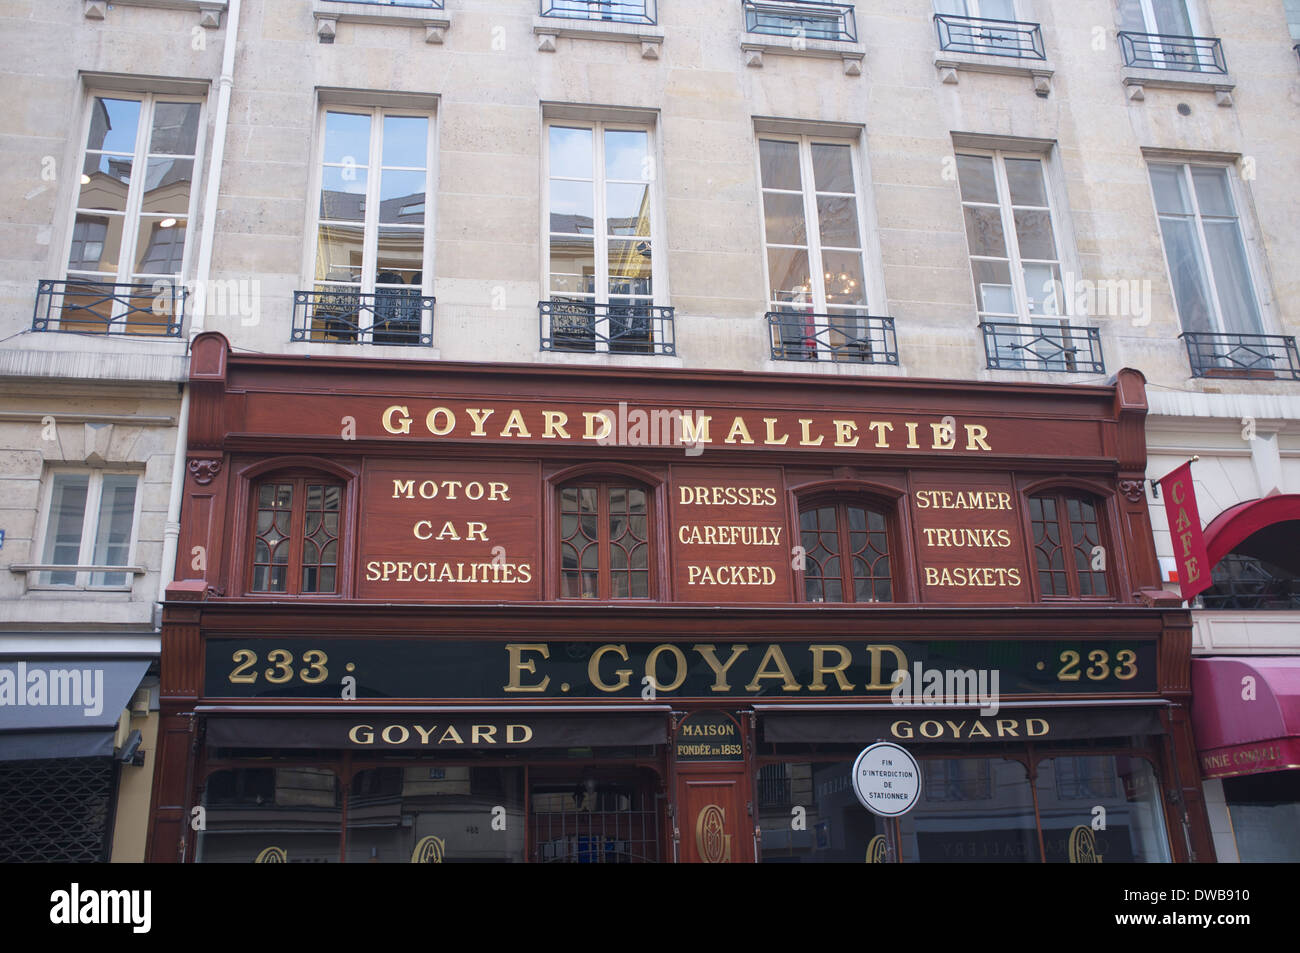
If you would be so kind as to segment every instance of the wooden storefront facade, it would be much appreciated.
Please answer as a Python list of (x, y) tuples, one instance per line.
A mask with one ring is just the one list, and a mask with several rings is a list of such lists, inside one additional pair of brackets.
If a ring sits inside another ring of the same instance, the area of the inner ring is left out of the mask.
[[(675, 862), (1214, 860), (1188, 720), (1191, 623), (1178, 598), (1161, 590), (1145, 496), (1144, 379), (1134, 370), (1096, 387), (521, 365), (428, 364), (236, 354), (219, 334), (193, 342), (188, 457), (177, 571), (164, 611), (159, 749), (148, 856), (154, 861), (380, 861)], [(922, 804), (891, 831), (855, 802), (846, 777), (856, 751), (881, 738), (906, 746), (925, 767)]]

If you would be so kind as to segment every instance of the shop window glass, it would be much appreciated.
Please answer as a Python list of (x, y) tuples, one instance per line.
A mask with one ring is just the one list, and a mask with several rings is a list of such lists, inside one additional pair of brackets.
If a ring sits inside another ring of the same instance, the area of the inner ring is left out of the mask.
[[(849, 784), (853, 762), (795, 762), (764, 765), (760, 768), (756, 793), (761, 833), (761, 860), (765, 863), (858, 863), (883, 861), (884, 820), (864, 810)], [(806, 808), (806, 828), (797, 831), (791, 827), (791, 811), (794, 804)]]
[(1240, 862), (1300, 862), (1300, 770), (1288, 770), (1223, 779), (1223, 788)]
[(647, 770), (611, 776), (600, 776), (590, 770), (577, 775), (534, 780), (531, 785), (529, 810), (532, 829), (532, 862), (559, 863), (652, 863), (660, 861), (661, 828), (655, 776)]
[(937, 772), (946, 782), (932, 787), (923, 781), (921, 797), (914, 809), (900, 819), (902, 862), (991, 863), (1032, 863), (1040, 860), (1033, 796), (1024, 764), (1018, 761), (995, 757), (952, 759), (955, 763), (932, 767), (934, 762), (924, 761), (925, 781)]
[(206, 827), (197, 833), (196, 858), (197, 862), (289, 862), (335, 863), (339, 860), (342, 815), (341, 787), (335, 774), (325, 768), (305, 767), (239, 768), (214, 772), (206, 781), (201, 802), (206, 812)]
[(561, 564), (561, 598), (614, 599), (648, 598), (651, 594), (649, 518), (650, 514), (650, 492), (643, 487), (604, 481), (566, 486), (559, 491), (560, 556)]
[(343, 488), (342, 484), (309, 477), (270, 479), (256, 486), (253, 493), (254, 508), (252, 534), (252, 591), (294, 594), (334, 593), (338, 591), (340, 528)]
[(1057, 863), (1154, 863), (1171, 861), (1161, 806), (1158, 783), (1151, 764), (1145, 759), (1121, 755), (1047, 758), (1039, 762), (1036, 789), (1046, 861)]
[(1063, 491), (1030, 497), (1029, 502), (1036, 566), (1042, 596), (1105, 597), (1110, 595), (1106, 570), (1107, 559), (1105, 538), (1101, 521), (1102, 504), (1091, 496)]
[(346, 855), (348, 862), (433, 863), (485, 862), (523, 862), (524, 853), (523, 769), (431, 765), (427, 763), (369, 769), (358, 772), (351, 781), (348, 814)]
[(853, 502), (828, 502), (807, 505), (800, 512), (801, 545), (804, 551), (804, 602), (890, 602), (893, 598), (890, 540), (887, 518), (883, 512)]

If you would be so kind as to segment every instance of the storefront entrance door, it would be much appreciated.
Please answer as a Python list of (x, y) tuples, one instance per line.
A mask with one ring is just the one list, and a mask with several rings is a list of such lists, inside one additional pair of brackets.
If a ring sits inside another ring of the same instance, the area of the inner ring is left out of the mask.
[(753, 861), (753, 823), (749, 815), (746, 779), (743, 766), (731, 769), (711, 765), (708, 769), (678, 767), (677, 790), (679, 841), (679, 861), (690, 863), (748, 863)]

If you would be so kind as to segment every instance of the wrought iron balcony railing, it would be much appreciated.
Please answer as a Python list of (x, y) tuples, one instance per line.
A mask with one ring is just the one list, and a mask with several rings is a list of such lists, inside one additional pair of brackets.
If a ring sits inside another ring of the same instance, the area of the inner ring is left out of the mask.
[(957, 16), (941, 14), (934, 16), (941, 50), (1041, 60), (1046, 60), (1044, 41), (1039, 23)]
[(32, 323), (33, 330), (163, 337), (180, 337), (182, 332), (186, 291), (183, 285), (165, 279), (150, 283), (117, 283), (80, 279), (39, 281)]
[(1098, 329), (1055, 323), (1024, 324), (984, 322), (980, 325), (983, 335), (988, 369), (1104, 374), (1105, 368)]
[(778, 360), (823, 361), (888, 365), (897, 366), (899, 362), (894, 322), (890, 317), (844, 314), (816, 314), (800, 312), (770, 312), (766, 315), (770, 330), (772, 358)]
[(560, 300), (539, 301), (541, 351), (594, 352), (675, 356), (674, 309), (636, 302), (613, 304), (601, 304)]
[(1219, 38), (1119, 32), (1119, 37), (1124, 66), (1177, 71), (1193, 71), (1226, 74), (1227, 69), (1221, 42)]
[(435, 298), (423, 296), (416, 289), (383, 289), (368, 295), (346, 289), (295, 291), (291, 342), (310, 342), (412, 346), (432, 346), (432, 323)]
[(656, 0), (539, 0), (539, 9), (541, 17), (568, 18), (649, 25), (657, 24)]
[(1193, 377), (1241, 377), (1253, 379), (1279, 379), (1300, 380), (1300, 359), (1295, 336), (1225, 333), (1186, 332), (1180, 335), (1186, 344)]
[(742, 0), (747, 32), (786, 37), (857, 42), (854, 8), (852, 4), (806, 0)]
[(411, 7), (428, 8), (440, 10), (444, 9), (444, 0), (338, 0), (344, 2), (354, 3), (362, 6), (367, 5), (404, 7)]

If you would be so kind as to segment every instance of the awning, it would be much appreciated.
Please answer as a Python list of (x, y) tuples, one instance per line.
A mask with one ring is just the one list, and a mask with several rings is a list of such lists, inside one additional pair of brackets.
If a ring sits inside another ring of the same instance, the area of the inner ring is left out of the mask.
[(1300, 768), (1300, 657), (1217, 657), (1192, 659), (1192, 722), (1204, 778), (1218, 778)]
[(508, 712), (427, 711), (418, 713), (359, 711), (347, 717), (282, 716), (212, 716), (205, 721), (208, 746), (240, 748), (295, 748), (363, 750), (373, 752), (389, 750), (419, 750), (443, 753), (475, 749), (510, 750), (529, 748), (562, 748), (653, 745), (667, 743), (667, 713), (624, 715), (593, 711), (589, 717), (557, 716), (531, 709)]
[(149, 667), (150, 659), (100, 659), (62, 657), (45, 659), (0, 662), (0, 761), (111, 756), (114, 752), (113, 738), (118, 721)]
[(866, 745), (882, 739), (903, 744), (930, 743), (985, 743), (1046, 742), (1077, 739), (1153, 735), (1164, 733), (1157, 706), (1140, 707), (1127, 706), (1084, 708), (1029, 707), (1007, 708), (992, 716), (981, 716), (977, 710), (931, 707), (892, 707), (869, 710), (759, 712), (763, 740), (772, 743), (833, 743)]

